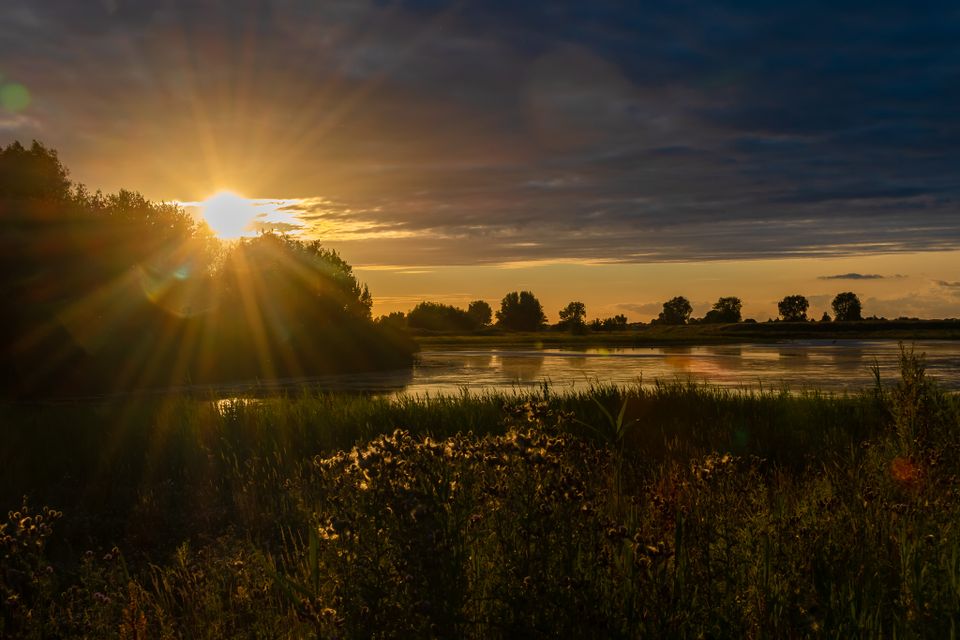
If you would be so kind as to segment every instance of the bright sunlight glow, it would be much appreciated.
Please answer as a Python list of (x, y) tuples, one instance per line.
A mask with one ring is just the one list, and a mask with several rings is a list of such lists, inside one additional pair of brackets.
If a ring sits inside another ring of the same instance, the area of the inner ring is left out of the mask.
[(200, 203), (203, 216), (211, 230), (221, 239), (229, 240), (255, 234), (251, 225), (258, 216), (259, 211), (252, 201), (230, 191), (220, 191)]

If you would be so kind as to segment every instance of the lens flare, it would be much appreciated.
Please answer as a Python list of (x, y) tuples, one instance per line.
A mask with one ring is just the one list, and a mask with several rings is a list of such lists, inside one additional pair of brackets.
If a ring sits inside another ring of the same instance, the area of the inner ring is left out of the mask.
[(15, 83), (9, 83), (0, 86), (0, 104), (5, 110), (15, 113), (25, 110), (29, 105), (31, 101), (31, 96), (29, 90), (21, 84)]

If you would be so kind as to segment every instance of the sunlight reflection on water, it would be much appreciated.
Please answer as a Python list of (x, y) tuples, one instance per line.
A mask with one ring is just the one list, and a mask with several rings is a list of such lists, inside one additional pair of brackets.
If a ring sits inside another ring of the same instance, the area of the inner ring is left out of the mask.
[[(462, 390), (510, 392), (538, 387), (546, 382), (556, 391), (584, 390), (597, 383), (627, 385), (690, 380), (725, 387), (744, 389), (788, 389), (792, 391), (817, 390), (828, 392), (852, 391), (873, 385), (871, 369), (877, 363), (883, 379), (892, 383), (898, 377), (899, 347), (896, 341), (806, 341), (774, 344), (722, 345), (669, 347), (518, 350), (492, 349), (426, 351), (421, 354), (411, 382), (403, 389), (407, 394), (430, 395), (458, 393)], [(960, 342), (930, 341), (913, 345), (917, 353), (925, 352), (929, 373), (949, 389), (960, 390)]]

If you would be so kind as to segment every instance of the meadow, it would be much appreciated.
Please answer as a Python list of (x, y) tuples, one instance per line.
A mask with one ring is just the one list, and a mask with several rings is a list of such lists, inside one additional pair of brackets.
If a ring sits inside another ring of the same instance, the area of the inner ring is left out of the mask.
[(0, 457), (0, 500), (10, 510), (0, 532), (0, 636), (15, 638), (90, 637), (153, 638), (286, 637), (717, 637), (957, 637), (960, 609), (960, 398), (943, 392), (925, 373), (922, 356), (903, 352), (900, 382), (847, 395), (738, 392), (678, 382), (646, 388), (596, 386), (587, 392), (556, 395), (547, 386), (528, 396), (480, 395), (423, 398), (303, 393), (260, 399), (149, 397), (109, 403), (7, 404), (0, 407), (4, 444)]

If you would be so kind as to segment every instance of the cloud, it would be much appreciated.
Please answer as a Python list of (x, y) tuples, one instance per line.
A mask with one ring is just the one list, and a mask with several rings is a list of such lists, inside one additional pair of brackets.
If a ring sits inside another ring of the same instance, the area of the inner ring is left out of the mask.
[[(40, 135), (91, 188), (135, 188), (161, 199), (200, 200), (224, 184), (250, 195), (312, 200), (295, 214), (304, 231), (339, 248), (352, 262), (368, 264), (492, 264), (558, 260), (640, 262), (843, 256), (960, 248), (959, 123), (952, 105), (960, 101), (960, 20), (947, 2), (844, 4), (831, 3), (662, 3), (658, 6), (602, 2), (448, 3), (422, 0), (393, 3), (286, 0), (282, 2), (101, 2), (6, 0), (0, 25), (0, 57), (3, 75), (27, 86), (35, 100), (23, 116), (0, 115), (0, 142)], [(870, 279), (867, 273), (825, 279)]]

